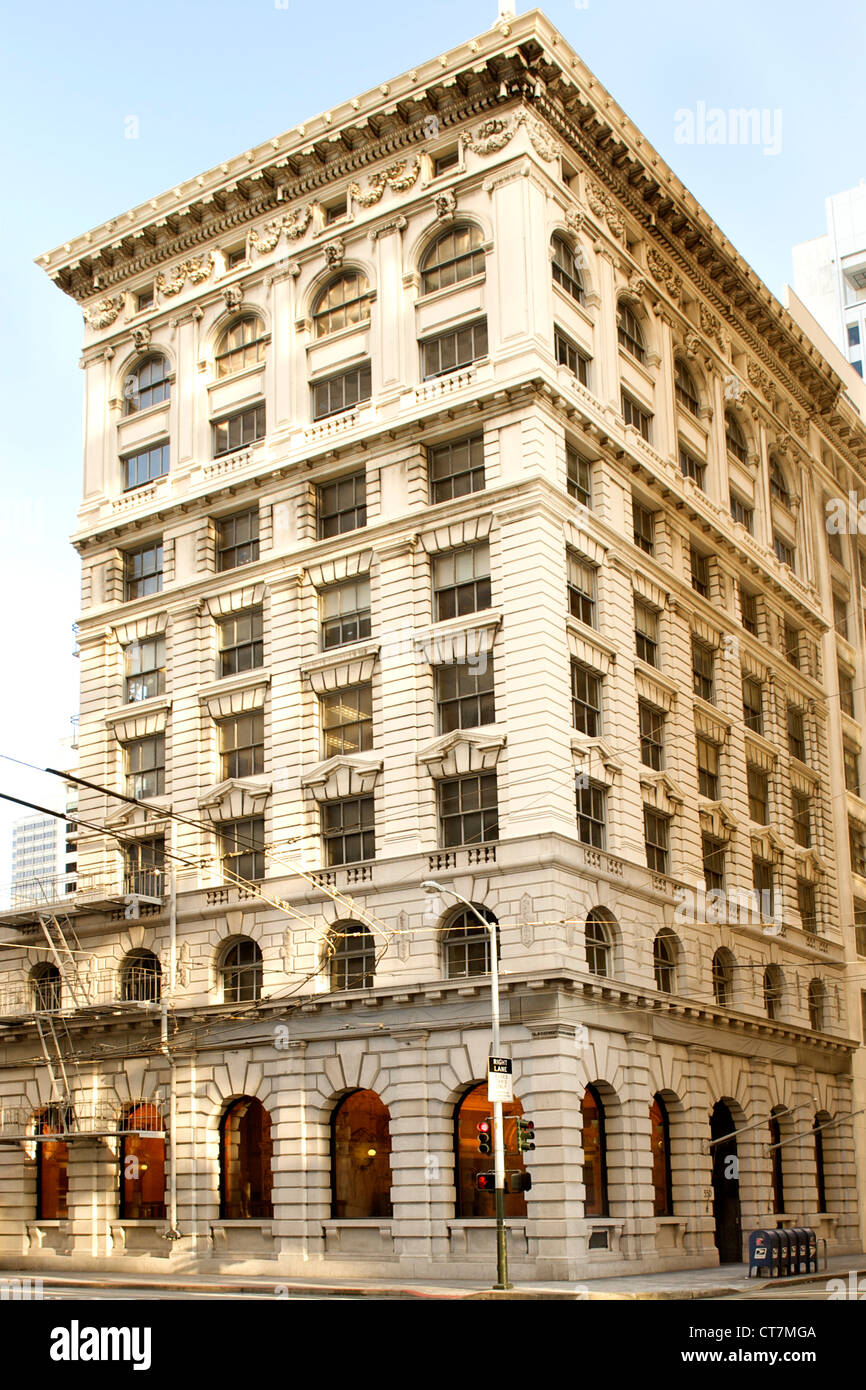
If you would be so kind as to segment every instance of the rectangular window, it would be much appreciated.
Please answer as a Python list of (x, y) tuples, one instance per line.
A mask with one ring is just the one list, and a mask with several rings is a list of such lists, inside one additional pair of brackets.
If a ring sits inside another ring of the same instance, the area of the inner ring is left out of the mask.
[(369, 638), (371, 631), (370, 582), (367, 575), (319, 591), (320, 615), (320, 644), (323, 651)]
[(578, 839), (581, 843), (600, 849), (605, 848), (606, 824), (606, 788), (601, 784), (591, 781), (586, 785), (578, 786), (576, 793), (577, 828)]
[(433, 161), (433, 177), (436, 178), (458, 165), (459, 161), (459, 150), (457, 146), (436, 156)]
[(866, 902), (854, 898), (853, 902), (854, 914), (855, 949), (858, 956), (866, 957)]
[(633, 527), (633, 534), (634, 544), (648, 555), (654, 555), (655, 516), (653, 512), (646, 508), (632, 497)]
[(797, 883), (797, 890), (798, 908), (801, 919), (802, 930), (810, 934), (816, 934), (818, 930), (816, 896), (815, 885), (810, 881), (798, 878)]
[(246, 259), (246, 247), (244, 243), (235, 247), (226, 250), (224, 254), (226, 269), (230, 270), (245, 263)]
[(432, 576), (434, 621), (442, 621), (488, 608), (491, 604), (490, 560), (488, 543), (440, 553), (432, 558)]
[(365, 683), (360, 685), (328, 692), (319, 696), (321, 716), (321, 756), (326, 759), (339, 755), (369, 751), (373, 746), (372, 695), (372, 683)]
[(592, 627), (597, 627), (596, 614), (597, 603), (596, 596), (596, 567), (583, 561), (575, 552), (568, 550), (567, 555), (567, 579), (569, 610), (572, 616)]
[(129, 703), (152, 698), (165, 692), (165, 639), (162, 635), (127, 644), (123, 649), (125, 686), (125, 702)]
[(719, 747), (714, 743), (698, 735), (697, 740), (697, 759), (699, 790), (700, 794), (714, 801), (719, 800), (720, 794), (719, 759)]
[(459, 729), (476, 727), (495, 722), (494, 677), (492, 661), (487, 657), (481, 670), (476, 663), (451, 664), (436, 668), (435, 677), (438, 733), (443, 734)]
[(326, 206), (324, 210), (324, 224), (328, 226), (346, 216), (348, 205), (345, 196)]
[(758, 733), (763, 735), (762, 683), (754, 677), (744, 675), (742, 683), (743, 699), (743, 716), (746, 727)]
[(487, 356), (488, 350), (487, 319), (483, 318), (472, 323), (425, 340), (420, 343), (422, 380), (428, 380), (464, 367)]
[(709, 558), (690, 545), (690, 571), (692, 588), (701, 596), (708, 597), (710, 581), (709, 566)]
[(788, 747), (790, 755), (802, 762), (806, 762), (806, 746), (804, 716), (802, 710), (793, 705), (789, 704), (787, 708), (787, 725)]
[(846, 743), (843, 747), (844, 772), (846, 789), (859, 796), (860, 792), (859, 761), (859, 751)]
[(234, 451), (264, 438), (265, 434), (265, 405), (261, 403), (247, 410), (235, 414), (212, 423), (213, 454), (215, 458)]
[(781, 537), (774, 532), (773, 541), (773, 548), (777, 559), (783, 564), (794, 570), (795, 566), (794, 561), (794, 549)]
[(591, 737), (598, 736), (601, 722), (601, 678), (589, 668), (572, 659), (571, 666), (571, 679), (573, 727)]
[(659, 627), (659, 611), (637, 598), (634, 603), (636, 653), (639, 659), (654, 667), (658, 667)]
[(163, 836), (133, 841), (124, 847), (125, 875), (125, 888), (127, 892), (150, 897), (161, 897), (163, 893), (164, 877), (165, 842)]
[(754, 514), (754, 508), (748, 505), (733, 492), (730, 492), (730, 509), (733, 520), (745, 527), (749, 534), (753, 534)]
[(700, 489), (704, 490), (704, 481), (706, 469), (706, 464), (699, 460), (684, 446), (680, 445), (679, 450), (679, 463), (682, 476), (693, 480)]
[(654, 770), (661, 770), (664, 766), (664, 738), (665, 712), (646, 701), (638, 700), (641, 762)]
[(371, 398), (372, 391), (371, 363), (367, 361), (356, 367), (340, 372), (322, 380), (311, 383), (312, 409), (313, 421), (322, 419), (349, 409)]
[(248, 777), (262, 774), (264, 770), (264, 716), (260, 710), (221, 721), (218, 725), (221, 762), (221, 775), (223, 779)]
[(722, 890), (724, 886), (725, 852), (725, 842), (708, 835), (702, 835), (702, 862), (704, 878), (707, 890)]
[(218, 623), (219, 646), (218, 673), (220, 678), (236, 675), (263, 666), (263, 613), (261, 607), (234, 614)]
[(158, 734), (125, 745), (126, 795), (137, 799), (144, 800), (163, 794), (165, 789), (165, 742), (163, 734)]
[(366, 525), (366, 475), (363, 470), (354, 474), (318, 486), (316, 490), (318, 538), (323, 539), (343, 534)]
[(437, 798), (440, 848), (471, 846), (498, 840), (499, 836), (497, 790), (497, 781), (495, 772), (437, 781)]
[(140, 312), (146, 309), (152, 308), (154, 304), (154, 286), (151, 284), (138, 291), (136, 295), (136, 311)]
[(230, 875), (245, 881), (259, 881), (265, 877), (264, 831), (265, 825), (263, 816), (221, 823), (217, 831), (222, 869)]
[(123, 486), (125, 491), (131, 490), (168, 474), (169, 470), (170, 446), (167, 440), (134, 454), (124, 456), (121, 461), (123, 470)]
[(621, 412), (626, 425), (633, 425), (647, 442), (651, 442), (651, 430), (652, 416), (647, 412), (629, 395), (625, 391), (621, 391)]
[(866, 877), (866, 833), (863, 826), (849, 819), (849, 846), (852, 871), (863, 877)]
[(652, 871), (666, 875), (669, 871), (669, 838), (670, 818), (645, 805), (644, 810), (644, 824), (647, 865)]
[(581, 351), (573, 341), (556, 326), (554, 336), (555, 357), (557, 364), (566, 366), (578, 379), (585, 386), (589, 387), (589, 365), (591, 360), (589, 356)]
[(792, 792), (792, 813), (795, 843), (803, 847), (809, 847), (811, 843), (811, 801), (809, 796), (795, 789)]
[(259, 510), (255, 508), (216, 521), (216, 567), (218, 571), (225, 571), (259, 560)]
[(848, 602), (846, 597), (834, 592), (833, 599), (834, 626), (837, 633), (847, 640), (849, 636), (848, 619)]
[(588, 508), (592, 507), (592, 466), (590, 462), (579, 454), (572, 446), (566, 445), (567, 488), (569, 495), (576, 499), (579, 503)]
[(840, 706), (843, 712), (853, 718), (855, 714), (854, 697), (854, 681), (853, 674), (840, 667), (838, 669), (838, 677), (840, 696)]
[(749, 764), (747, 768), (747, 781), (749, 808), (749, 813), (751, 820), (760, 824), (767, 824), (769, 820), (769, 781), (767, 771), (755, 765)]
[(694, 637), (691, 644), (692, 656), (693, 682), (694, 693), (701, 698), (711, 703), (714, 699), (714, 650)]
[(163, 546), (161, 539), (139, 549), (126, 552), (124, 559), (125, 581), (125, 597), (127, 601), (147, 596), (161, 591), (163, 572)]
[(485, 489), (483, 435), (478, 435), (428, 449), (429, 480), (431, 503), (438, 503), (467, 495)]
[(766, 918), (774, 916), (775, 911), (773, 866), (771, 862), (754, 855), (752, 860), (753, 872), (753, 888), (758, 895), (761, 914)]
[(783, 632), (784, 648), (787, 661), (796, 669), (800, 669), (800, 630), (785, 622)]
[(741, 617), (742, 624), (746, 631), (756, 636), (758, 635), (758, 619), (757, 596), (739, 586)]
[(374, 859), (375, 852), (374, 798), (371, 796), (324, 803), (321, 807), (321, 821), (322, 835), (325, 847), (325, 860), (328, 867)]

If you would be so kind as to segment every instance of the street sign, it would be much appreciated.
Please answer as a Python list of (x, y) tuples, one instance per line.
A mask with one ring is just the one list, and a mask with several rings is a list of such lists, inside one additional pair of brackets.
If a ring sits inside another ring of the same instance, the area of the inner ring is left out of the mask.
[(509, 1103), (513, 1101), (513, 1086), (512, 1063), (510, 1058), (490, 1057), (488, 1061), (488, 1101)]

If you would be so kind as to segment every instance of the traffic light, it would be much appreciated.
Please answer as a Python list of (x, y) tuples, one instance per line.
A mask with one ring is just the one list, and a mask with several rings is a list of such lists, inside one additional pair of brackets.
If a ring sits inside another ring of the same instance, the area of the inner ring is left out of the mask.
[(528, 1119), (518, 1117), (516, 1120), (517, 1142), (519, 1152), (523, 1152), (530, 1151), (535, 1149), (535, 1137), (534, 1122)]
[(492, 1122), (489, 1117), (477, 1124), (479, 1152), (484, 1155), (489, 1155), (492, 1150)]
[(475, 1184), (476, 1190), (493, 1193), (495, 1189), (495, 1174), (492, 1170), (485, 1172), (480, 1172), (475, 1175)]
[(514, 1170), (507, 1173), (507, 1184), (509, 1193), (520, 1193), (525, 1192), (531, 1189), (532, 1183), (531, 1175), (527, 1172)]

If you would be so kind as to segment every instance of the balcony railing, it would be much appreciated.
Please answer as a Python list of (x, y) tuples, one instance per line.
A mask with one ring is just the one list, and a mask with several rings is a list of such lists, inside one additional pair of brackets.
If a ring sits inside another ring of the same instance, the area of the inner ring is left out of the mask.
[(162, 900), (165, 894), (165, 874), (162, 868), (145, 867), (125, 873), (122, 878), (114, 878), (105, 874), (68, 874), (52, 878), (31, 879), (0, 892), (0, 917), (36, 913), (41, 909), (51, 912), (67, 912), (100, 905), (122, 905), (124, 899), (131, 895), (152, 900)]

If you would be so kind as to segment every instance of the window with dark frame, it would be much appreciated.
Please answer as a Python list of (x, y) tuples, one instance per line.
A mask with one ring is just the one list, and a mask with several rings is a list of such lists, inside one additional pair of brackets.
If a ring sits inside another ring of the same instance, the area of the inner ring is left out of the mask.
[(462, 846), (474, 846), (499, 839), (497, 787), (496, 772), (437, 781), (437, 801), (440, 848), (447, 849)]
[(679, 464), (682, 477), (691, 479), (701, 490), (705, 490), (705, 482), (706, 464), (697, 458), (691, 451), (681, 444), (679, 448)]
[(710, 573), (709, 558), (691, 545), (690, 550), (690, 565), (691, 587), (702, 597), (709, 598), (710, 580)]
[(263, 362), (266, 354), (266, 337), (262, 320), (254, 315), (245, 315), (231, 324), (222, 337), (216, 357), (217, 377), (222, 378), (231, 375), (247, 367)]
[(838, 665), (837, 669), (840, 697), (840, 708), (850, 717), (855, 717), (854, 693), (854, 679), (853, 674)]
[(129, 601), (162, 591), (163, 565), (163, 545), (161, 540), (124, 553), (124, 585), (125, 599)]
[(555, 359), (558, 365), (563, 365), (585, 386), (589, 387), (589, 370), (591, 358), (576, 345), (559, 327), (554, 325), (554, 341)]
[(662, 770), (664, 766), (664, 743), (665, 711), (640, 698), (638, 704), (641, 763), (657, 771)]
[(487, 318), (482, 318), (473, 322), (419, 341), (421, 360), (421, 376), (424, 381), (433, 379), (468, 366), (488, 355), (488, 341)]
[(262, 711), (254, 711), (218, 721), (219, 745), (222, 779), (243, 778), (262, 774), (264, 770), (264, 716)]
[(675, 362), (675, 395), (677, 402), (696, 418), (700, 416), (700, 408), (698, 394), (691, 375), (688, 369), (679, 357)]
[(817, 934), (818, 927), (815, 884), (810, 881), (797, 877), (797, 891), (798, 909), (801, 919), (802, 929), (809, 934)]
[(811, 799), (809, 795), (797, 789), (792, 789), (792, 816), (795, 842), (802, 847), (808, 847), (812, 844), (811, 827)]
[(758, 636), (758, 613), (757, 596), (739, 585), (739, 589), (741, 620), (744, 629), (752, 635)]
[(730, 495), (730, 510), (733, 521), (745, 527), (749, 534), (753, 534), (754, 518), (754, 508), (746, 503), (731, 490)]
[(787, 662), (797, 669), (801, 669), (800, 660), (800, 630), (794, 627), (785, 620), (783, 628), (784, 649)]
[(863, 825), (853, 821), (849, 816), (849, 847), (852, 871), (862, 877), (866, 877), (866, 830)]
[[(853, 909), (855, 940), (855, 949), (858, 956), (866, 957), (866, 902), (855, 897), (853, 901)], [(866, 1042), (866, 1036), (863, 1041)]]
[(644, 364), (646, 360), (646, 353), (642, 328), (637, 317), (628, 304), (621, 300), (618, 305), (617, 312), (617, 332), (619, 345), (640, 363)]
[(654, 555), (655, 521), (655, 514), (632, 497), (633, 533), (634, 544), (648, 555)]
[(457, 663), (439, 666), (435, 670), (437, 730), (440, 735), (459, 729), (477, 727), (495, 722), (494, 677), (492, 661), (489, 656), (483, 662)]
[(843, 747), (843, 758), (845, 785), (847, 790), (858, 796), (860, 795), (859, 750), (846, 743)]
[(669, 930), (662, 928), (655, 936), (653, 944), (653, 963), (656, 988), (660, 992), (671, 994), (675, 992), (676, 986), (676, 942), (674, 936)]
[(652, 416), (636, 400), (623, 390), (621, 394), (621, 412), (626, 425), (633, 425), (647, 442), (651, 442), (651, 434)]
[(126, 704), (152, 698), (164, 693), (166, 659), (165, 638), (162, 634), (129, 643), (123, 647), (124, 675), (124, 695)]
[(149, 409), (153, 406), (169, 401), (171, 388), (170, 381), (169, 364), (164, 356), (157, 354), (148, 357), (138, 363), (124, 383), (124, 414), (128, 415)]
[(320, 540), (343, 534), (365, 526), (367, 518), (366, 501), (366, 474), (363, 470), (351, 475), (318, 485), (316, 489), (317, 513), (317, 533)]
[(376, 950), (375, 940), (368, 924), (352, 921), (341, 921), (331, 929), (330, 938), (331, 953), (329, 961), (329, 976), (330, 988), (333, 992), (357, 989), (373, 989), (375, 982)]
[(429, 248), (423, 258), (421, 268), (421, 296), (455, 285), (485, 272), (485, 256), (482, 233), (476, 225), (462, 225), (450, 229), (439, 236)]
[(579, 304), (583, 304), (585, 297), (583, 283), (577, 258), (569, 245), (561, 235), (554, 234), (551, 241), (553, 254), (552, 259), (552, 274), (554, 282)]
[(719, 745), (698, 734), (696, 741), (697, 749), (697, 762), (699, 793), (713, 801), (718, 801), (720, 796)]
[(657, 873), (667, 875), (669, 871), (669, 860), (670, 854), (669, 841), (671, 817), (661, 813), (650, 807), (644, 805), (644, 822), (645, 844), (648, 868)]
[(763, 859), (760, 855), (753, 855), (753, 888), (758, 896), (757, 901), (760, 907), (761, 915), (766, 919), (771, 918), (775, 912), (775, 891), (773, 865), (771, 861)]
[(453, 979), (489, 974), (490, 968), (491, 933), (476, 916), (476, 910), (483, 919), (496, 927), (497, 953), (500, 934), (494, 914), (484, 907), (479, 907), (474, 911), (467, 907), (459, 911), (452, 919), (443, 936), (443, 949), (446, 978)]
[(260, 403), (255, 406), (213, 422), (212, 427), (213, 457), (216, 458), (235, 451), (263, 439), (266, 432), (264, 403)]
[(575, 660), (571, 661), (572, 717), (573, 727), (591, 737), (598, 736), (601, 724), (601, 677), (589, 668)]
[(715, 655), (713, 649), (696, 638), (692, 638), (691, 645), (694, 694), (710, 703), (714, 702), (714, 675)]
[(592, 465), (572, 445), (566, 445), (566, 457), (567, 487), (569, 495), (582, 505), (588, 508), (592, 508)]
[(806, 739), (804, 715), (803, 710), (792, 704), (787, 705), (787, 737), (789, 754), (801, 762), (806, 763)]
[(371, 633), (370, 576), (365, 575), (333, 585), (319, 591), (320, 624), (320, 649), (326, 651), (344, 645), (357, 642), (369, 637)]
[(236, 675), (263, 666), (263, 612), (260, 607), (239, 612), (220, 620), (217, 625), (219, 642), (218, 678)]
[(325, 860), (328, 867), (375, 859), (375, 833), (374, 800), (372, 796), (325, 802), (321, 806), (321, 831), (325, 849)]
[(170, 445), (168, 441), (163, 441), (133, 454), (123, 456), (121, 460), (123, 471), (123, 483), (124, 491), (129, 491), (167, 475), (170, 469)]
[(223, 1002), (232, 1003), (251, 1002), (261, 998), (263, 963), (261, 949), (255, 941), (247, 937), (238, 937), (225, 945), (220, 961), (219, 972), (222, 984)]
[(368, 682), (354, 686), (326, 692), (319, 696), (321, 723), (321, 757), (325, 759), (340, 755), (369, 751), (373, 746), (372, 684)]
[(229, 570), (259, 560), (259, 516), (258, 507), (216, 520), (216, 567), (218, 572)]
[(217, 824), (217, 832), (222, 866), (240, 879), (251, 881), (259, 881), (265, 877), (265, 861), (264, 842), (265, 826), (264, 817), (251, 817)]
[(702, 866), (706, 889), (719, 891), (724, 889), (726, 847), (725, 842), (711, 835), (702, 834)]
[(489, 545), (485, 542), (477, 545), (441, 552), (433, 557), (431, 566), (432, 578), (434, 621), (443, 621), (491, 607), (491, 583)]
[(750, 819), (759, 824), (769, 824), (769, 778), (766, 770), (754, 764), (747, 764), (747, 787)]
[(783, 984), (780, 970), (775, 966), (769, 966), (764, 971), (763, 980), (764, 1007), (768, 1018), (772, 1021), (778, 1019), (780, 1014), (783, 995)]
[(634, 604), (635, 638), (636, 652), (637, 658), (654, 667), (658, 668), (659, 634), (659, 611), (642, 600), (635, 599)]
[(485, 486), (484, 455), (483, 435), (477, 435), (429, 448), (427, 453), (430, 496), (432, 504), (450, 500), (483, 490)]
[(795, 569), (795, 553), (793, 547), (782, 537), (778, 533), (774, 533), (773, 538), (773, 549), (777, 559), (783, 564), (793, 570)]
[(433, 177), (437, 178), (445, 173), (459, 164), (459, 147), (455, 146), (452, 150), (445, 151), (434, 157), (433, 162)]
[(144, 800), (164, 794), (165, 786), (165, 739), (163, 734), (158, 734), (128, 743), (124, 746), (125, 760), (125, 785), (126, 795), (139, 800)]
[(745, 438), (737, 420), (730, 412), (726, 412), (724, 416), (726, 444), (727, 450), (742, 463), (747, 463), (747, 450)]
[[(336, 276), (320, 291), (314, 303), (312, 316), (315, 338), (321, 338), (343, 329), (356, 327), (370, 320), (369, 283), (366, 276), (356, 271), (347, 271)], [(340, 215), (345, 215), (345, 204)]]
[(849, 640), (848, 608), (848, 596), (834, 591), (833, 596), (833, 614), (835, 631), (846, 640)]
[(600, 909), (592, 909), (588, 915), (585, 926), (585, 945), (587, 968), (591, 973), (604, 978), (611, 977), (612, 945), (610, 928)]
[(164, 889), (165, 841), (163, 835), (127, 842), (124, 848), (124, 886), (126, 892), (151, 897), (161, 897)]
[(777, 501), (786, 508), (790, 509), (790, 495), (781, 470), (776, 461), (770, 461), (769, 486), (771, 501)]
[(593, 628), (597, 627), (596, 567), (587, 562), (574, 551), (567, 550), (567, 586), (570, 615)]
[(597, 849), (604, 849), (606, 838), (606, 807), (607, 789), (603, 784), (593, 781), (588, 781), (577, 786), (576, 795), (577, 837), (581, 843)]
[(356, 366), (343, 370), (324, 379), (311, 382), (312, 418), (317, 421), (345, 411), (370, 399), (372, 394), (371, 362), (367, 361)]

